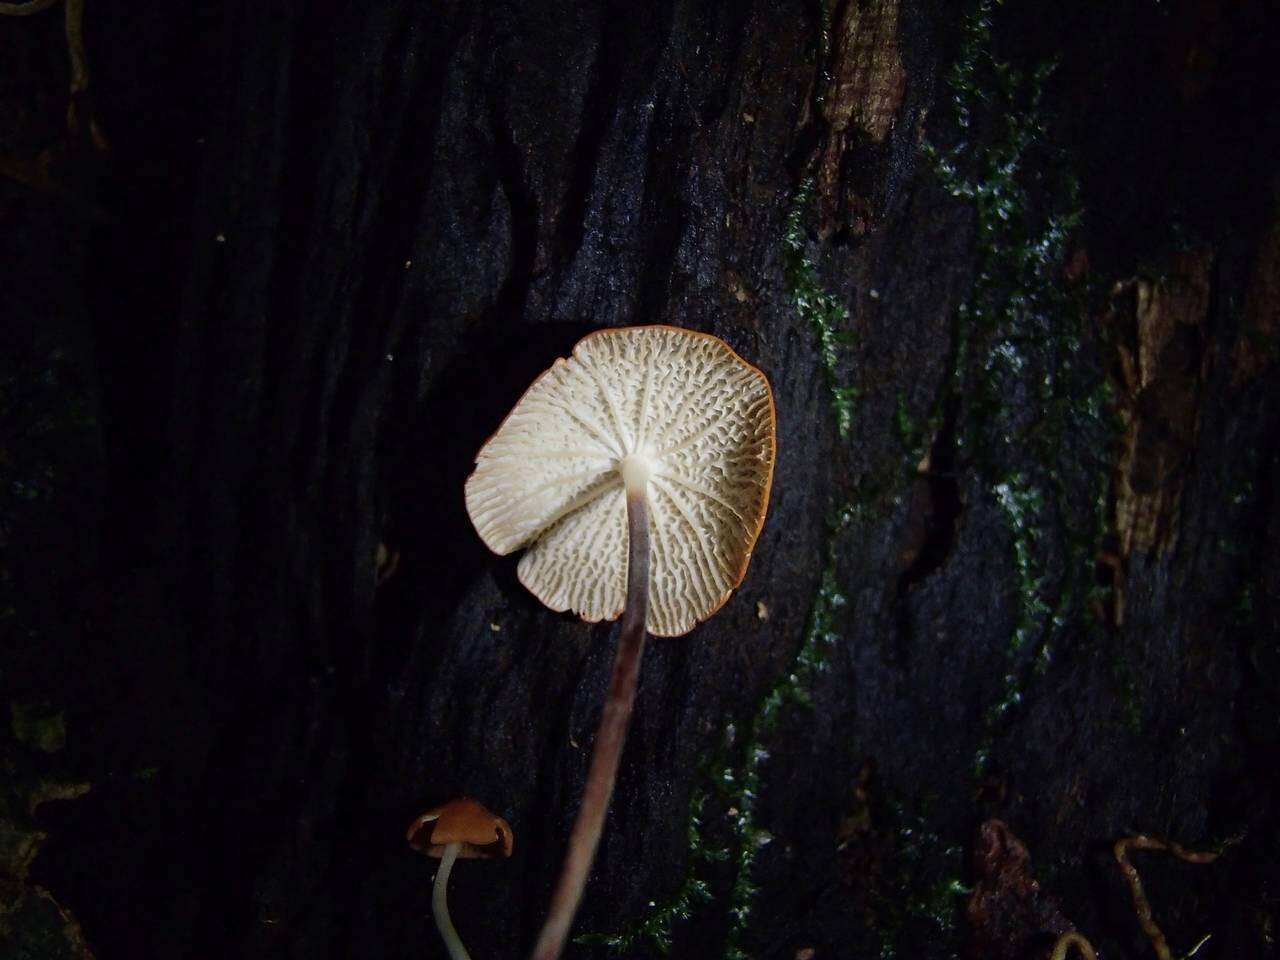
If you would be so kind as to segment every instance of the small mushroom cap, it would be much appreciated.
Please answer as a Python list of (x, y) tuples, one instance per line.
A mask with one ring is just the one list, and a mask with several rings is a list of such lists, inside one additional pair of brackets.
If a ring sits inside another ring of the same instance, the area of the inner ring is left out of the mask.
[(628, 541), (624, 476), (647, 489), (651, 552), (647, 630), (658, 636), (681, 636), (720, 608), (743, 578), (766, 513), (776, 451), (776, 417), (768, 379), (716, 337), (667, 325), (604, 329), (587, 336), (532, 384), (479, 454), (465, 491), (468, 512), (483, 541), (499, 555), (526, 548), (518, 567), (519, 580), (552, 610), (572, 610), (588, 621), (615, 619), (625, 606)]
[(466, 797), (460, 797), (424, 813), (411, 824), (407, 833), (408, 842), (415, 849), (432, 857), (442, 857), (446, 846), (453, 843), (461, 843), (458, 856), (462, 858), (485, 858), (511, 855), (513, 846), (513, 833), (506, 821), (492, 813), (476, 800)]

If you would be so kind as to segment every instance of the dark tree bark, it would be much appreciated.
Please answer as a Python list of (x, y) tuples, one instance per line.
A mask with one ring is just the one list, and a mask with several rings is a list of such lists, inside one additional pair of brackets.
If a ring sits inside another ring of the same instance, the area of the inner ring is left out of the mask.
[[(1273, 956), (1277, 918), (1280, 568), (1277, 335), (1280, 265), (1274, 17), (1266, 1), (1080, 4), (841, 0), (835, 3), (311, 3), (178, 5), (143, 1), (85, 12), (93, 101), (110, 149), (61, 130), (66, 63), (58, 14), (0, 21), (0, 58), (19, 67), (0, 89), (0, 304), (5, 328), (2, 699), (66, 732), (56, 745), (16, 718), (0, 745), (11, 782), (0, 796), (1, 827), (49, 833), (38, 858), (3, 865), (5, 903), (46, 895), (74, 915), (95, 957), (443, 957), (427, 906), (433, 865), (404, 844), (404, 829), (425, 808), (468, 793), (511, 822), (517, 847), (510, 861), (459, 863), (449, 893), (455, 923), (476, 958), (524, 955), (542, 921), (580, 793), (614, 648), (611, 630), (547, 611), (516, 582), (513, 560), (490, 557), (466, 520), (461, 489), (476, 450), (536, 374), (598, 326), (665, 322), (718, 334), (772, 379), (780, 449), (769, 517), (742, 588), (690, 637), (651, 641), (606, 831), (570, 956), (653, 956), (666, 936), (676, 957), (1033, 957), (1074, 926), (1112, 957), (1149, 950), (1110, 845), (1138, 831), (1222, 854), (1210, 865), (1136, 854), (1156, 920), (1181, 952), (1209, 933), (1203, 957)], [(49, 781), (90, 784), (89, 793), (22, 815)], [(37, 942), (0, 909), (0, 945)]]

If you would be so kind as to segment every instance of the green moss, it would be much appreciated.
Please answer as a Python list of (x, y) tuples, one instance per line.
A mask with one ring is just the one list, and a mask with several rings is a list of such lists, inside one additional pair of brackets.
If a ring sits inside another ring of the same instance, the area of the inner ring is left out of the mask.
[(879, 959), (886, 960), (916, 956), (924, 946), (956, 953), (960, 945), (960, 908), (972, 889), (962, 883), (963, 847), (950, 842), (929, 827), (928, 804), (921, 810), (911, 810), (898, 801), (887, 804), (893, 839), (892, 872), (872, 895), (870, 921), (880, 941)]
[[(578, 943), (605, 946), (620, 954), (646, 944), (665, 952), (670, 948), (674, 923), (690, 918), (698, 906), (712, 899), (708, 886), (697, 874), (710, 862), (732, 860), (733, 880), (728, 895), (729, 928), (725, 954), (726, 960), (746, 960), (744, 941), (759, 890), (752, 876), (757, 855), (773, 838), (755, 818), (764, 766), (770, 756), (763, 742), (776, 731), (786, 711), (811, 707), (809, 691), (819, 674), (827, 669), (828, 656), (836, 641), (835, 617), (847, 601), (838, 589), (835, 572), (835, 536), (851, 520), (858, 508), (850, 506), (834, 515), (829, 522), (823, 576), (810, 612), (803, 642), (787, 672), (767, 693), (747, 727), (743, 741), (738, 741), (738, 732), (731, 724), (724, 753), (738, 757), (736, 761), (721, 760), (714, 766), (710, 788), (699, 792), (692, 803), (688, 829), (689, 866), (680, 889), (666, 903), (651, 902), (645, 915), (616, 933), (592, 933), (575, 938)], [(713, 791), (729, 812), (733, 841), (727, 849), (707, 844), (702, 833), (702, 812)]]
[[(847, 602), (838, 589), (835, 572), (835, 539), (838, 531), (849, 519), (846, 511), (829, 521), (822, 579), (811, 609), (803, 642), (787, 672), (765, 696), (748, 726), (737, 764), (725, 763), (715, 782), (732, 811), (734, 878), (729, 895), (729, 927), (725, 956), (730, 960), (746, 958), (743, 944), (759, 890), (752, 876), (758, 852), (773, 839), (755, 818), (764, 765), (770, 756), (763, 742), (776, 731), (786, 710), (811, 706), (809, 690), (817, 676), (826, 669), (828, 655), (837, 639), (834, 630), (835, 612)], [(814, 200), (815, 179), (804, 178), (792, 199), (783, 240), (783, 262), (788, 291), (797, 313), (815, 333), (830, 408), (840, 438), (849, 437), (858, 388), (843, 382), (840, 371), (844, 352), (855, 345), (847, 308), (837, 296), (824, 288), (815, 262), (809, 255), (805, 221)], [(819, 3), (818, 59), (821, 71), (814, 102), (820, 107), (831, 78), (829, 71), (831, 13), (827, 3)]]
[(1081, 221), (1079, 185), (1066, 156), (1053, 147), (1043, 98), (1056, 64), (1049, 62), (1022, 69), (996, 58), (992, 51), (993, 0), (979, 0), (966, 21), (960, 55), (947, 77), (958, 146), (945, 150), (928, 143), (923, 148), (944, 188), (974, 210), (979, 257), (973, 285), (955, 320), (956, 358), (949, 389), (963, 416), (957, 442), (964, 461), (980, 475), (1010, 534), (1014, 565), (1015, 621), (1000, 693), (988, 711), (988, 734), (975, 763), (981, 772), (998, 724), (1020, 704), (1029, 682), (1049, 666), (1055, 640), (1069, 627), (1088, 629), (1090, 601), (1098, 591), (1093, 572), (1105, 523), (1108, 471), (1103, 451), (1117, 432), (1105, 379), (1085, 343), (1086, 293), (1067, 286), (1062, 277), (1070, 237)]
[(900, 390), (897, 394), (894, 424), (895, 430), (899, 438), (907, 449), (913, 449), (918, 442), (919, 431), (909, 412), (905, 391)]
[(814, 179), (806, 178), (797, 190), (787, 217), (783, 243), (784, 269), (789, 295), (799, 315), (813, 330), (818, 339), (819, 355), (831, 407), (839, 435), (843, 438), (848, 436), (852, 424), (853, 404), (857, 397), (857, 388), (842, 383), (839, 371), (842, 349), (852, 344), (852, 335), (847, 331), (849, 317), (848, 310), (835, 295), (825, 290), (818, 275), (817, 266), (807, 253), (808, 241), (803, 219), (813, 200)]
[(730, 926), (725, 957), (729, 960), (745, 960), (743, 944), (758, 890), (751, 873), (759, 851), (773, 839), (755, 817), (763, 767), (769, 756), (763, 742), (776, 731), (786, 710), (811, 706), (809, 690), (819, 675), (827, 669), (829, 655), (838, 639), (835, 629), (836, 612), (847, 603), (837, 585), (835, 542), (838, 531), (848, 520), (848, 511), (841, 511), (829, 524), (824, 571), (819, 589), (812, 606), (804, 640), (790, 668), (764, 698), (749, 726), (740, 771), (728, 765), (720, 773), (719, 784), (731, 797), (735, 811), (733, 828), (736, 841), (735, 876), (729, 899)]
[(671, 899), (661, 904), (650, 900), (644, 916), (615, 933), (588, 933), (575, 938), (575, 943), (608, 947), (617, 954), (624, 955), (645, 945), (651, 946), (665, 954), (670, 951), (673, 927), (679, 921), (690, 919), (697, 907), (710, 901), (712, 897), (706, 882), (697, 876), (699, 868), (709, 862), (727, 859), (727, 851), (708, 846), (702, 839), (702, 814), (708, 794), (704, 789), (692, 800), (687, 828), (689, 857), (686, 874), (679, 889)]

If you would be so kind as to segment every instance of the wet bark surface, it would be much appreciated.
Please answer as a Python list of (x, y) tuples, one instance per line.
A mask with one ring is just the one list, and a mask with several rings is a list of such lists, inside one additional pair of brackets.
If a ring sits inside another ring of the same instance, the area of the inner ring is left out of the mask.
[(450, 885), (454, 921), (475, 957), (517, 957), (529, 950), (550, 894), (579, 796), (614, 649), (614, 629), (547, 611), (517, 583), (513, 558), (490, 557), (466, 519), (461, 490), (476, 450), (535, 376), (598, 326), (663, 322), (716, 333), (772, 380), (780, 429), (770, 514), (741, 589), (687, 638), (651, 640), (605, 838), (569, 954), (691, 957), (1038, 956), (1073, 927), (1111, 957), (1149, 955), (1112, 843), (1139, 831), (1221, 854), (1212, 864), (1135, 853), (1155, 918), (1177, 950), (1209, 957), (1274, 956), (1280, 876), (1278, 673), (1280, 197), (1270, 62), (1278, 40), (1265, 3), (1137, 2), (1086, 12), (1048, 4), (849, 0), (824, 4), (413, 4), (176, 7), (152, 1), (85, 15), (93, 101), (109, 150), (64, 127), (66, 56), (59, 12), (0, 23), (0, 223), (0, 313), (3, 319), (3, 643), (0, 826), (24, 843), (1, 848), (4, 902), (56, 903), (80, 925), (61, 939), (0, 915), (0, 936), (39, 956), (444, 956), (427, 907), (434, 864), (408, 848), (403, 831), (422, 810), (466, 793), (507, 819), (517, 838), (511, 860), (459, 862)]

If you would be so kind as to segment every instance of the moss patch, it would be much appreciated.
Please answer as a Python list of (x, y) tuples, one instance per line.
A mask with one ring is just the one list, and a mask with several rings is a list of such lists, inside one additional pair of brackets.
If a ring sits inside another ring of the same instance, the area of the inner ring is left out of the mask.
[[(689, 859), (685, 879), (676, 894), (664, 903), (650, 902), (644, 916), (614, 933), (593, 933), (577, 937), (574, 942), (607, 947), (620, 954), (647, 944), (665, 953), (670, 949), (674, 924), (690, 918), (698, 907), (713, 900), (710, 887), (698, 874), (710, 863), (731, 861), (733, 879), (728, 894), (729, 927), (724, 955), (727, 960), (746, 960), (748, 955), (743, 945), (759, 889), (751, 876), (758, 852), (773, 839), (755, 816), (764, 765), (770, 756), (763, 742), (777, 729), (786, 710), (811, 706), (809, 690), (817, 677), (827, 666), (828, 656), (837, 639), (834, 630), (835, 613), (847, 602), (837, 587), (835, 572), (835, 536), (851, 516), (848, 510), (834, 516), (827, 538), (825, 570), (809, 616), (804, 641), (787, 671), (770, 690), (747, 725), (743, 742), (731, 724), (721, 757), (712, 767), (711, 782), (696, 794), (691, 804), (688, 826)], [(727, 808), (731, 821), (732, 843), (724, 847), (709, 844), (703, 834), (703, 811), (712, 795)]]
[(890, 805), (893, 836), (894, 878), (877, 891), (872, 907), (873, 925), (880, 939), (880, 960), (895, 960), (899, 957), (917, 956), (925, 948), (944, 948), (957, 953), (960, 946), (960, 909), (971, 890), (962, 883), (963, 850), (930, 829), (927, 812), (912, 811), (899, 802)]
[(976, 472), (1009, 529), (1014, 564), (1015, 624), (999, 696), (988, 712), (989, 735), (974, 764), (981, 775), (991, 740), (1002, 720), (1018, 706), (1031, 679), (1049, 665), (1055, 641), (1069, 625), (1087, 624), (1090, 596), (1095, 592), (1094, 567), (1104, 529), (1109, 470), (1103, 451), (1117, 433), (1104, 377), (1087, 343), (1087, 291), (1069, 286), (1063, 275), (1071, 237), (1081, 221), (1079, 184), (1066, 155), (1054, 146), (1042, 101), (1054, 62), (1019, 68), (993, 54), (992, 21), (996, 4), (981, 0), (966, 20), (960, 54), (947, 77), (957, 145), (945, 150), (927, 142), (923, 148), (943, 186), (955, 197), (972, 205), (976, 216), (978, 259), (973, 289), (958, 311), (955, 324), (956, 358), (949, 388), (964, 417), (956, 438), (960, 457)]
[(855, 387), (842, 383), (839, 370), (842, 350), (852, 345), (854, 339), (848, 329), (849, 311), (838, 297), (824, 288), (820, 280), (816, 263), (809, 255), (805, 218), (812, 205), (814, 196), (814, 179), (808, 178), (802, 182), (793, 199), (787, 218), (783, 241), (784, 267), (789, 296), (799, 316), (810, 326), (818, 340), (819, 354), (831, 409), (840, 437), (846, 439), (851, 428), (854, 402), (858, 394)]
[(670, 952), (673, 928), (677, 922), (689, 919), (697, 907), (713, 900), (706, 882), (697, 876), (699, 868), (709, 862), (727, 859), (728, 851), (708, 846), (703, 842), (702, 815), (708, 793), (704, 790), (696, 795), (691, 805), (687, 827), (689, 863), (683, 882), (674, 896), (661, 904), (651, 900), (644, 915), (615, 933), (587, 933), (574, 938), (574, 942), (584, 945), (604, 946), (620, 956), (649, 945), (664, 954)]
[(733, 820), (733, 830), (736, 842), (735, 877), (729, 899), (730, 926), (725, 957), (729, 960), (745, 960), (744, 939), (759, 889), (751, 876), (758, 851), (772, 839), (756, 818), (756, 808), (764, 765), (769, 756), (764, 741), (776, 731), (786, 711), (796, 708), (808, 709), (811, 704), (809, 691), (819, 675), (827, 669), (829, 656), (838, 639), (835, 630), (836, 612), (848, 602), (839, 589), (836, 576), (836, 536), (848, 520), (848, 511), (840, 511), (829, 524), (824, 571), (811, 611), (804, 640), (789, 669), (764, 698), (748, 728), (741, 767), (725, 766), (720, 773), (720, 786), (730, 794), (736, 813)]

